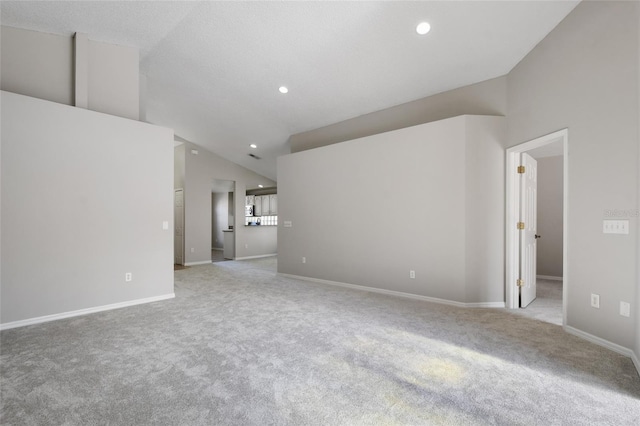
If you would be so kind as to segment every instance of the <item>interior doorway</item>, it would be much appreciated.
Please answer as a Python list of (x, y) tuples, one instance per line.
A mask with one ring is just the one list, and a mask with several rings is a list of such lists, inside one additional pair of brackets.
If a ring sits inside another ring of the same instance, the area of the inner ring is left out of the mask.
[[(234, 221), (235, 215), (234, 208), (234, 204), (235, 181), (220, 179), (214, 179), (212, 183), (211, 196), (211, 262), (219, 262), (228, 260), (228, 252), (232, 249), (234, 233)], [(227, 253), (225, 256), (225, 249)]]
[(184, 266), (184, 191), (182, 188), (174, 189), (174, 265), (179, 266)]
[[(506, 208), (506, 307), (511, 309), (522, 308), (519, 313), (544, 321), (562, 325), (566, 324), (566, 303), (569, 284), (567, 277), (567, 247), (568, 143), (568, 130), (564, 129), (508, 149), (506, 159), (506, 183), (507, 191)], [(536, 183), (530, 189), (531, 176), (522, 165), (524, 160), (529, 162), (529, 172), (534, 171)], [(535, 210), (531, 211), (531, 204)]]

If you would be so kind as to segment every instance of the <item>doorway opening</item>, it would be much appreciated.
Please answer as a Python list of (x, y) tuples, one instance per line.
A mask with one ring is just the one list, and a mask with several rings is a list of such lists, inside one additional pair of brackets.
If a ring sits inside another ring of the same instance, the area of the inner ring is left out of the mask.
[[(566, 306), (569, 284), (567, 271), (568, 199), (568, 130), (564, 129), (507, 149), (506, 159), (506, 275), (505, 306), (510, 309), (524, 308), (517, 313), (544, 321), (562, 325), (566, 324)], [(523, 168), (523, 159), (530, 164)], [(526, 173), (527, 167), (534, 173)]]
[(184, 268), (184, 192), (183, 188), (174, 189), (174, 270)]
[(235, 202), (234, 204), (235, 181), (219, 179), (214, 179), (212, 184), (211, 193), (211, 262), (218, 262), (233, 259), (235, 255), (234, 232)]

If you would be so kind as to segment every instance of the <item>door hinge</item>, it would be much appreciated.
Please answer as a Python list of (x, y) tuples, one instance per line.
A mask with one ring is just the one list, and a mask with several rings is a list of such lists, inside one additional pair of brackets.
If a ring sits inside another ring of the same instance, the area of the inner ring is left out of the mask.
[(526, 229), (525, 228), (525, 223), (523, 222), (518, 222), (517, 225), (517, 229), (522, 230)]
[(524, 174), (525, 172), (525, 166), (521, 166), (523, 165), (517, 167), (517, 173), (520, 174)]
[(523, 287), (524, 285), (524, 280), (520, 279), (518, 279), (517, 282), (517, 286), (519, 287)]

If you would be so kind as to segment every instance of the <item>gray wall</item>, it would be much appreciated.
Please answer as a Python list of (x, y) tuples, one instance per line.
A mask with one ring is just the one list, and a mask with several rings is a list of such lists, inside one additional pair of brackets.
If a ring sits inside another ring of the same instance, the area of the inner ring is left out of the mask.
[[(530, 53), (505, 77), (448, 92), (291, 137), (292, 152), (299, 151), (403, 127), (415, 119), (425, 122), (444, 117), (445, 113), (499, 113), (507, 116), (507, 146), (513, 146), (563, 128), (569, 128), (569, 239), (567, 320), (569, 326), (637, 351), (640, 356), (640, 292), (636, 262), (639, 258), (637, 218), (630, 217), (631, 235), (602, 235), (603, 211), (614, 209), (626, 210), (638, 207), (639, 130), (640, 66), (639, 6), (637, 2), (582, 2)], [(632, 318), (621, 317), (618, 313), (620, 300), (632, 302)], [(601, 294), (601, 309), (595, 310), (589, 306), (590, 293)], [(482, 90), (485, 84), (496, 85), (495, 90)], [(432, 106), (433, 110), (420, 111), (419, 105)], [(286, 183), (279, 176), (279, 189)], [(442, 110), (440, 117), (431, 113)], [(414, 118), (405, 120), (404, 113)]]
[[(240, 166), (212, 153), (201, 147), (189, 142), (184, 142), (185, 154), (185, 258), (186, 263), (204, 262), (211, 259), (211, 237), (212, 233), (211, 212), (211, 192), (214, 179), (218, 179), (235, 181), (235, 209), (237, 213), (235, 217), (234, 229), (236, 253), (237, 258), (257, 256), (277, 253), (277, 232), (275, 227), (244, 227), (244, 197), (247, 187), (254, 188), (261, 184), (265, 186), (275, 186), (275, 182)], [(191, 154), (191, 150), (198, 150), (198, 155)]]
[(138, 120), (140, 112), (139, 103), (140, 92), (139, 85), (139, 54), (138, 49), (134, 48), (93, 41), (89, 40), (89, 64), (88, 88), (89, 102), (88, 109), (128, 118)]
[(292, 153), (389, 131), (466, 114), (481, 115), (506, 115), (506, 77), (500, 77), (425, 98), (361, 116), (321, 128), (293, 135), (289, 139)]
[[(9, 322), (154, 297), (173, 295), (172, 246), (172, 231), (162, 229), (162, 221), (168, 221), (172, 230), (172, 194), (173, 134), (171, 130), (103, 114), (1, 91), (2, 136), (1, 181), (2, 202), (1, 211), (2, 254), (1, 265), (1, 324)], [(125, 272), (133, 273), (133, 282), (125, 282)]]
[(537, 228), (538, 234), (542, 236), (537, 242), (537, 274), (542, 275), (562, 278), (563, 270), (563, 156), (537, 158), (538, 169)]
[[(504, 142), (506, 135), (506, 120), (502, 117), (466, 116), (465, 185), (465, 224), (466, 228), (465, 243), (467, 296), (465, 302), (501, 302), (505, 301), (504, 286), (504, 193)], [(455, 169), (457, 173), (463, 173), (458, 162), (448, 165)], [(451, 209), (444, 199), (440, 208)], [(440, 161), (437, 155), (433, 161)]]
[(74, 58), (73, 38), (1, 26), (1, 75), (0, 86), (1, 90), (17, 93), (68, 105), (74, 105)]
[(185, 144), (183, 143), (179, 145), (174, 147), (174, 189), (184, 189), (185, 171)]
[[(503, 157), (504, 119), (500, 117), (470, 117), (464, 116), (407, 128), (280, 157), (278, 167), (279, 234), (278, 272), (409, 293), (464, 303), (504, 302), (503, 254), (504, 193)], [(282, 227), (283, 221), (293, 221), (291, 229)], [(409, 270), (416, 270), (416, 279), (409, 279)]]
[[(638, 39), (640, 5), (636, 2), (582, 2), (534, 49), (508, 75), (508, 143), (512, 146), (563, 128), (569, 130), (568, 249), (568, 276), (567, 325), (628, 348), (634, 348), (638, 310), (633, 304), (630, 319), (619, 315), (619, 301), (634, 302), (637, 290), (637, 217), (629, 218), (632, 233), (628, 235), (604, 235), (601, 228), (605, 210), (620, 209), (634, 209), (638, 204), (638, 119), (640, 111), (638, 105), (639, 44)], [(600, 309), (590, 308), (590, 293), (600, 294)]]
[[(640, 372), (640, 312), (636, 312), (636, 328), (635, 356), (635, 361), (636, 369)], [(640, 308), (640, 266), (638, 266), (637, 269), (636, 303), (636, 311)], [(637, 246), (636, 261), (636, 265), (640, 265), (640, 231), (640, 226), (636, 226)], [(640, 104), (640, 72), (638, 74), (638, 99)], [(640, 170), (640, 147), (638, 150), (638, 167)], [(640, 46), (640, 28), (637, 32), (638, 40), (638, 46)], [(637, 203), (638, 212), (640, 212), (640, 198), (638, 198)], [(640, 172), (637, 176), (638, 182), (638, 187), (640, 190)], [(638, 55), (638, 69), (640, 70), (640, 55)], [(638, 123), (640, 128), (640, 112), (639, 110)], [(636, 12), (640, 15), (640, 10)]]
[(138, 120), (140, 111), (139, 106), (139, 54), (137, 49), (89, 40), (87, 58), (75, 57), (73, 37), (49, 34), (2, 26), (1, 31), (1, 67), (2, 77), (0, 88), (7, 91), (69, 105), (75, 105), (75, 86), (74, 65), (76, 60), (86, 61), (88, 88), (88, 109), (127, 118)]

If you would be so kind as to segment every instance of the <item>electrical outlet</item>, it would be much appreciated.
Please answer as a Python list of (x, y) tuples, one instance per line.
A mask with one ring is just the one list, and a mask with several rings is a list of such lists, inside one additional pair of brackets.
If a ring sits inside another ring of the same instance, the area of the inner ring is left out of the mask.
[(591, 294), (591, 306), (595, 308), (599, 308), (600, 306), (599, 294)]
[(126, 274), (125, 272), (125, 281), (127, 282), (131, 282), (132, 280), (132, 274), (131, 272), (127, 272)]
[(630, 317), (630, 304), (626, 302), (621, 301), (620, 304), (620, 315), (626, 317)]
[(195, 251), (195, 248), (191, 248), (190, 251), (192, 253), (196, 252)]
[(302, 257), (302, 262), (303, 264), (306, 263), (306, 257)]
[(415, 279), (415, 272), (414, 270), (410, 270), (410, 271), (409, 275), (410, 279)]
[(245, 249), (248, 249), (249, 245), (247, 244), (245, 244)]

